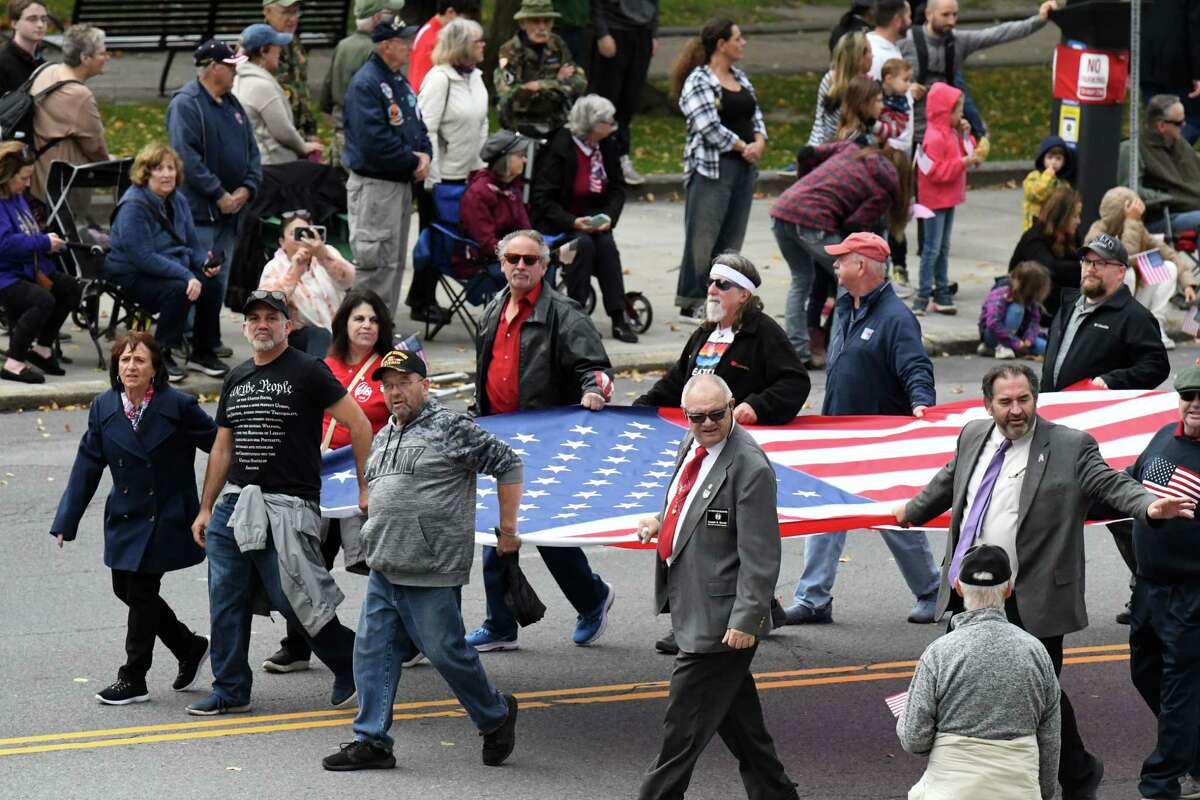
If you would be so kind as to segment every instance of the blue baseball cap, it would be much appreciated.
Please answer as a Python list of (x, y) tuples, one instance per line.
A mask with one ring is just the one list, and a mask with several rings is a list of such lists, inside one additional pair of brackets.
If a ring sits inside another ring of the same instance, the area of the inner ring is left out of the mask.
[(410, 40), (415, 37), (420, 28), (416, 25), (406, 25), (405, 21), (398, 16), (386, 16), (372, 28), (370, 39), (376, 44), (395, 38)]
[(292, 34), (279, 32), (269, 25), (264, 23), (257, 23), (249, 26), (242, 31), (240, 37), (240, 45), (244, 51), (249, 52), (260, 50), (265, 47), (273, 45), (285, 46), (291, 43), (293, 38)]

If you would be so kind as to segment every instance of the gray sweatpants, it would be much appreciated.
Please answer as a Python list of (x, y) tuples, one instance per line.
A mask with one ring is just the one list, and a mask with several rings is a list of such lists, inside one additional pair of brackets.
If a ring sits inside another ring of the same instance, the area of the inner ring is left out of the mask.
[(374, 290), (382, 298), (394, 317), (397, 313), (403, 275), (407, 256), (410, 221), (412, 210), (412, 188), (410, 183), (389, 181), (366, 177), (351, 172), (347, 184), (347, 190), (350, 242), (356, 262), (354, 287)]

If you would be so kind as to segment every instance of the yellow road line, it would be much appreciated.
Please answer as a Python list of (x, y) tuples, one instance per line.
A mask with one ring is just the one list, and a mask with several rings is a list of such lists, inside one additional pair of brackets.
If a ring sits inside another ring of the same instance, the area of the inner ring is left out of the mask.
[[(0, 745), (19, 745), (0, 748), (0, 756), (202, 739), (242, 735), (340, 727), (350, 723), (356, 713), (352, 710), (321, 710), (245, 717), (224, 717), (220, 719), (35, 735), (0, 739)], [(759, 690), (870, 682), (911, 677), (916, 661), (905, 661), (760, 673), (754, 673)], [(522, 692), (515, 695), (522, 700), (521, 709), (549, 708), (555, 705), (580, 705), (666, 698), (668, 681), (640, 682)], [(395, 720), (461, 717), (466, 714), (454, 699), (395, 704)], [(1064, 662), (1070, 664), (1101, 663), (1128, 660), (1128, 645), (1101, 645), (1066, 649)]]

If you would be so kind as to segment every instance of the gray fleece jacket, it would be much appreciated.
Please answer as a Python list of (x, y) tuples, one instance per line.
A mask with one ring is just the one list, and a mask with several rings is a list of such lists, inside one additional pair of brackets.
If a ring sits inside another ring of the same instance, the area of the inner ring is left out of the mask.
[(513, 449), (467, 417), (450, 411), (430, 398), (410, 423), (400, 428), (393, 417), (375, 436), (365, 471), (369, 487), (368, 518), (362, 529), (367, 565), (396, 585), (433, 587), (460, 586), (469, 582), (475, 544), (476, 476), (481, 473), (495, 477), (499, 486), (523, 482), (523, 465)]
[(906, 706), (897, 723), (897, 734), (905, 751), (918, 755), (928, 755), (939, 732), (987, 740), (1009, 740), (1036, 734), (1039, 753), (1039, 780), (1044, 798), (1053, 798), (1056, 787), (1060, 745), (1060, 689), (1050, 657), (1041, 643), (1033, 636), (1007, 621), (1003, 609), (987, 608), (960, 613), (952, 619), (953, 631), (932, 642), (921, 656), (908, 691)]

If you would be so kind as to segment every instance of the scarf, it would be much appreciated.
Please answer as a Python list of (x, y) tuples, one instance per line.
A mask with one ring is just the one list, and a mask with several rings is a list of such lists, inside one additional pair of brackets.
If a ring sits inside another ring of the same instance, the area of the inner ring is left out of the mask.
[(150, 402), (154, 394), (154, 389), (152, 385), (147, 388), (147, 390), (142, 400), (136, 407), (124, 391), (121, 392), (121, 399), (125, 415), (129, 420), (134, 431), (136, 432), (139, 426), (144, 413)]

